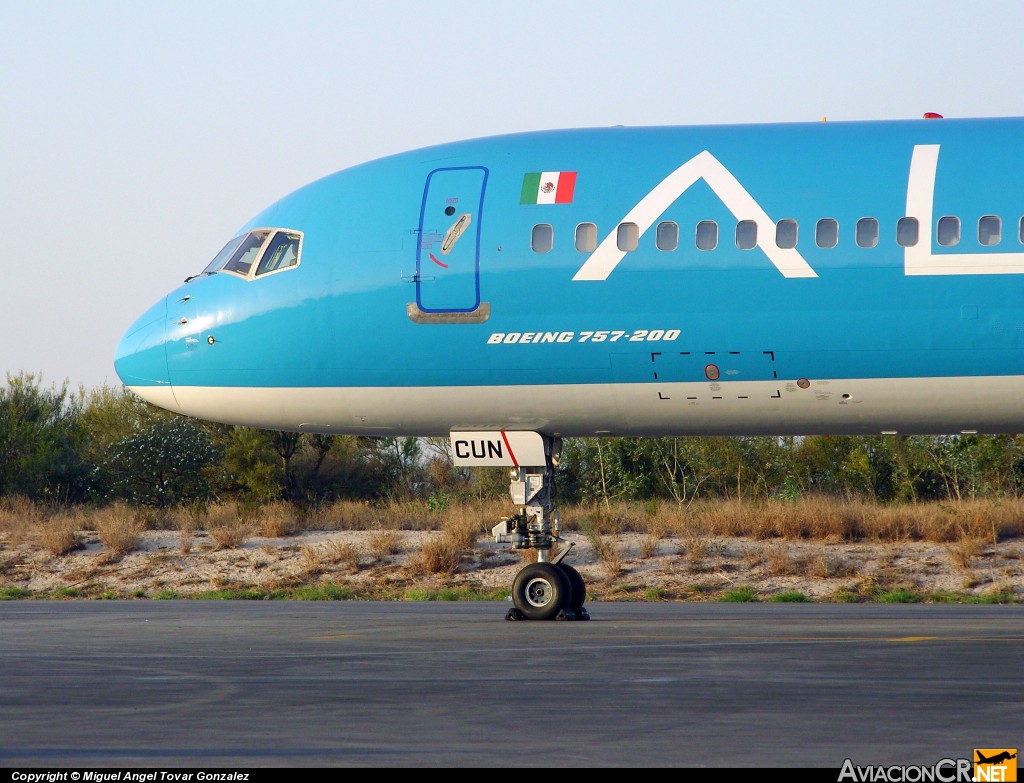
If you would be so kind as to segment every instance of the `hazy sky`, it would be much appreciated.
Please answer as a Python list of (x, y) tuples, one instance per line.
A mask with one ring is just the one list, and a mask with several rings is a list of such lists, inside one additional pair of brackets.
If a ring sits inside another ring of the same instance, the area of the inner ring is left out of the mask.
[(937, 111), (951, 117), (1024, 115), (1024, 1), (965, 2), (958, 0), (761, 1), (503, 2), (221, 2), (0, 0), (0, 222), (5, 246), (0, 287), (0, 372), (41, 371), (46, 380), (90, 387), (117, 382), (112, 356), (118, 339), (133, 318), (188, 275), (200, 271), (239, 226), (276, 199), (319, 176), (375, 157), (440, 142), (521, 130), (585, 126), (901, 118)]

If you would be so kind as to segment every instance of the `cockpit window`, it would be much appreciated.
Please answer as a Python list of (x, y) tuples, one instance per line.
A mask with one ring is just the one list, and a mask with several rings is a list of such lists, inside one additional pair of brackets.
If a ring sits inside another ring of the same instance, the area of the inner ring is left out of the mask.
[(224, 271), (233, 272), (247, 277), (258, 255), (270, 231), (253, 231), (248, 234), (235, 252), (223, 267)]
[(257, 276), (267, 273), (282, 270), (297, 265), (300, 245), (300, 237), (297, 233), (282, 231), (278, 231), (271, 240), (263, 254), (255, 273)]
[(204, 274), (211, 274), (221, 271), (229, 272), (248, 278), (288, 269), (297, 266), (300, 258), (302, 233), (292, 230), (268, 228), (254, 230), (236, 237), (229, 241), (204, 270)]
[(233, 255), (235, 251), (246, 236), (244, 234), (231, 239), (207, 266), (203, 271), (204, 274), (216, 272), (221, 269), (229, 258)]

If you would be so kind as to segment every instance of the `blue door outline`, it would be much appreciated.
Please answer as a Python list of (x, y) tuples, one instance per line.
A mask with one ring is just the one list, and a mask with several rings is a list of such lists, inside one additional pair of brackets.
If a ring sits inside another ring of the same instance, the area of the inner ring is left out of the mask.
[[(417, 305), (423, 313), (467, 313), (475, 311), (480, 305), (479, 261), (483, 203), (489, 171), (483, 166), (437, 168), (429, 173), (425, 183), (420, 213), (416, 259), (416, 293)], [(467, 230), (456, 238), (445, 255), (440, 251), (446, 235), (468, 213), (470, 222)]]

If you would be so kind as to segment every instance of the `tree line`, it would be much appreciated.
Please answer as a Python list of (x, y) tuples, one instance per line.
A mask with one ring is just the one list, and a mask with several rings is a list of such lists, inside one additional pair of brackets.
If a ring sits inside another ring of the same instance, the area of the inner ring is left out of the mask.
[[(509, 478), (506, 469), (462, 469), (453, 467), (447, 439), (377, 438), (270, 431), (203, 422), (157, 409), (120, 387), (73, 391), (67, 384), (45, 385), (36, 374), (9, 375), (0, 390), (0, 498), (18, 495), (40, 502), (68, 504), (104, 504), (117, 499), (144, 506), (163, 507), (231, 499), (256, 503), (279, 499), (311, 504), (338, 499), (419, 499), (439, 506), (468, 497), (485, 498), (506, 496)], [(1024, 489), (1024, 455), (1016, 435), (618, 438), (572, 438), (565, 441), (557, 473), (560, 502), (668, 499), (684, 505), (696, 499), (792, 499), (813, 493), (892, 503), (1008, 496), (1019, 497)]]

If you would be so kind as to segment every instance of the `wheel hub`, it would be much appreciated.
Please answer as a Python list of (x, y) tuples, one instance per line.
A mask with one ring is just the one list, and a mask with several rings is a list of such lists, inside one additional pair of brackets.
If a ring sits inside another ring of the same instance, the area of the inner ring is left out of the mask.
[(527, 600), (532, 606), (540, 608), (547, 606), (551, 601), (554, 592), (552, 586), (547, 580), (540, 578), (534, 578), (528, 583), (525, 591)]

